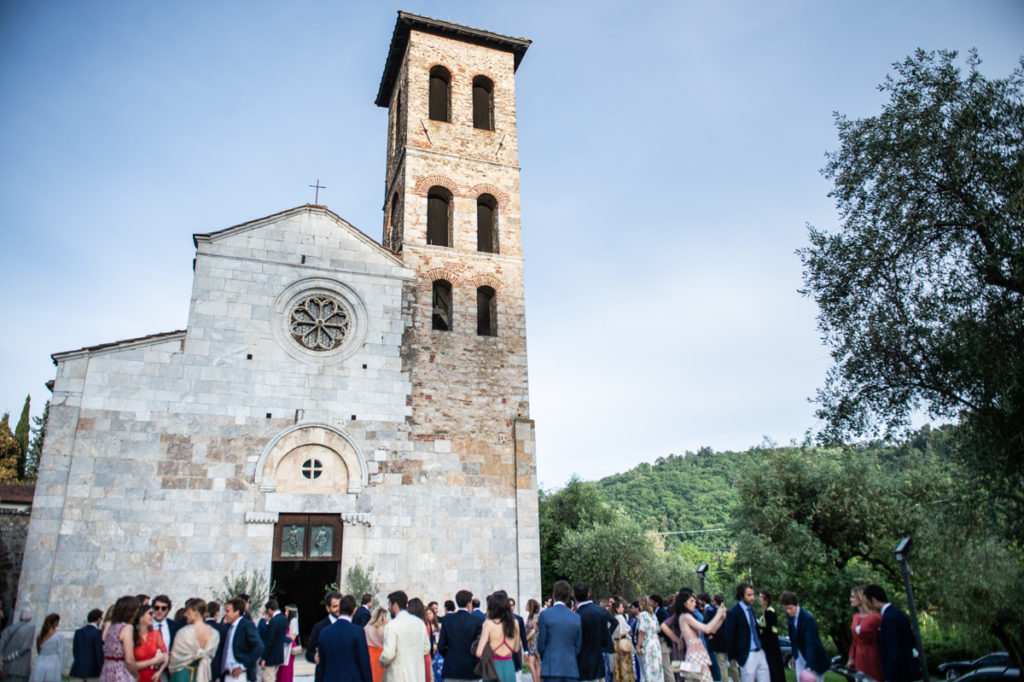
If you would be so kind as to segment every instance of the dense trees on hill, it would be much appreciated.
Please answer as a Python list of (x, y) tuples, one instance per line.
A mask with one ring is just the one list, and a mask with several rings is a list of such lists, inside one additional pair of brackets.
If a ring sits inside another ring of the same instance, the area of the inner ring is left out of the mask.
[[(840, 651), (849, 645), (849, 590), (853, 585), (874, 582), (883, 585), (898, 604), (903, 602), (903, 584), (893, 550), (901, 536), (914, 536), (914, 585), (919, 607), (968, 653), (993, 646), (993, 637), (1012, 651), (1024, 630), (1024, 580), (1021, 551), (1008, 549), (1001, 535), (999, 500), (987, 494), (952, 452), (959, 442), (956, 427), (923, 428), (895, 446), (878, 443), (840, 447), (756, 447), (742, 453), (703, 451), (685, 456), (671, 456), (595, 482), (573, 481), (561, 491), (541, 493), (542, 570), (545, 593), (557, 578), (588, 580), (600, 597), (616, 591), (632, 596), (640, 592), (670, 593), (683, 586), (697, 587), (696, 565), (709, 562), (708, 589), (728, 594), (739, 579), (752, 579), (758, 588), (796, 591)], [(726, 527), (722, 533), (661, 536), (652, 533)]]
[(597, 482), (597, 488), (613, 507), (621, 509), (649, 529), (666, 534), (666, 545), (670, 548), (684, 547), (709, 555), (729, 550), (733, 544), (732, 532), (727, 528), (732, 509), (738, 500), (735, 485), (743, 469), (755, 460), (760, 451), (756, 449), (739, 453), (729, 452), (715, 453), (709, 448), (703, 448), (695, 454), (673, 455), (658, 459), (654, 465), (644, 463), (626, 472), (604, 478)]

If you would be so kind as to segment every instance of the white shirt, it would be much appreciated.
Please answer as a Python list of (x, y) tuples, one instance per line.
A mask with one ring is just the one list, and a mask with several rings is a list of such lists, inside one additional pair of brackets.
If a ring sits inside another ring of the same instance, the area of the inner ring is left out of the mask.
[(171, 650), (171, 640), (166, 617), (162, 620), (158, 621), (154, 621), (154, 626), (160, 633), (166, 647), (167, 652)]
[(236, 619), (231, 625), (226, 638), (222, 671), (229, 673), (236, 668), (242, 667), (237, 661), (233, 654), (233, 641), (240, 619)]

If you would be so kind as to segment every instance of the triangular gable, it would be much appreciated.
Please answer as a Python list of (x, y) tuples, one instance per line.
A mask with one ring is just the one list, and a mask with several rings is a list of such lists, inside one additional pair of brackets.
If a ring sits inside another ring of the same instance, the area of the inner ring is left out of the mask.
[(269, 226), (303, 212), (319, 213), (331, 219), (341, 228), (347, 231), (359, 241), (372, 248), (389, 259), (395, 264), (404, 267), (403, 261), (394, 253), (324, 206), (308, 204), (297, 207), (210, 233), (197, 233), (193, 235), (193, 242), (196, 247), (201, 243), (212, 243), (253, 230)]

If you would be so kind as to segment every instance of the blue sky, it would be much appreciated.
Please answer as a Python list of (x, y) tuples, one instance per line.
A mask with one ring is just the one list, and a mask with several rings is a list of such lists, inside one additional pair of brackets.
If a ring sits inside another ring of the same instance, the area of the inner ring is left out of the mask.
[(54, 371), (50, 353), (184, 327), (191, 288), (192, 234), (213, 231), (314, 200), (310, 184), (320, 178), (321, 202), (378, 240), (382, 223), (386, 111), (373, 105), (398, 8), (534, 41), (516, 75), (532, 414), (536, 421), (540, 482), (559, 487), (574, 473), (591, 480), (661, 456), (700, 448), (743, 449), (768, 437), (783, 444), (814, 428), (812, 396), (829, 364), (815, 326), (816, 306), (799, 295), (801, 267), (794, 251), (806, 244), (806, 223), (830, 229), (838, 220), (820, 173), (826, 151), (837, 147), (832, 111), (855, 117), (876, 114), (883, 99), (876, 89), (894, 62), (917, 49), (979, 49), (987, 76), (1008, 75), (1024, 52), (1024, 2), (950, 2), (466, 2), (201, 2), (0, 0), (0, 275), (7, 332), (0, 336), (0, 408), (16, 420), (27, 392), (40, 412)]

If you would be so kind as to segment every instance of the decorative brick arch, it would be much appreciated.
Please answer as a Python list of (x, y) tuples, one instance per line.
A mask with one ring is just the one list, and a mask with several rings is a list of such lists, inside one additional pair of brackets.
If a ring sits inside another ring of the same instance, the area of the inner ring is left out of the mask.
[(503, 285), (501, 281), (490, 275), (482, 274), (474, 277), (470, 280), (475, 288), (478, 288), (484, 286), (489, 286), (497, 293)]
[(491, 184), (485, 183), (481, 183), (473, 186), (467, 190), (465, 194), (470, 197), (475, 199), (484, 194), (489, 194), (494, 197), (497, 202), (500, 209), (507, 208), (510, 198), (508, 193)]
[(453, 68), (444, 63), (440, 62), (436, 62), (429, 64), (426, 68), (428, 75), (436, 67), (440, 67), (446, 70), (449, 74), (450, 79), (451, 79), (450, 83), (454, 83), (456, 80), (456, 69)]
[(452, 180), (445, 176), (434, 175), (430, 176), (422, 176), (417, 179), (412, 193), (422, 197), (427, 197), (429, 190), (435, 186), (442, 186), (449, 190), (453, 196), (461, 196), (458, 185)]
[(439, 280), (446, 280), (454, 287), (460, 283), (462, 278), (455, 272), (447, 268), (435, 268), (426, 272), (425, 274), (430, 283)]

